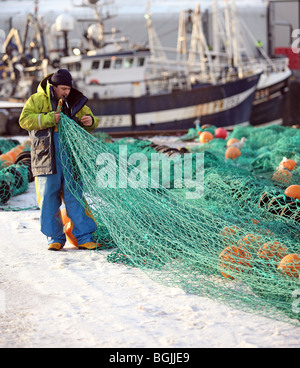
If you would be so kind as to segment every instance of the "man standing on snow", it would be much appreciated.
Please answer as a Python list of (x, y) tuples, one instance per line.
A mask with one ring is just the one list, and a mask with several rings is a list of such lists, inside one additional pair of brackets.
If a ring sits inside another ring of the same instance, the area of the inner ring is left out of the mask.
[[(49, 75), (41, 81), (36, 94), (32, 95), (26, 103), (20, 116), (19, 125), (28, 131), (31, 141), (31, 149), (32, 171), (36, 181), (36, 187), (39, 206), (41, 210), (41, 232), (48, 237), (48, 249), (57, 251), (62, 249), (66, 241), (60, 211), (63, 198), (68, 216), (74, 225), (72, 233), (77, 240), (79, 249), (95, 250), (100, 245), (94, 242), (92, 236), (96, 228), (95, 222), (68, 188), (63, 170), (63, 165), (58, 155), (59, 139), (57, 126), (60, 122), (60, 114), (57, 110), (58, 102), (63, 99), (62, 112), (68, 116), (90, 133), (98, 126), (99, 120), (94, 116), (89, 107), (86, 106), (87, 98), (80, 92), (74, 88), (71, 74), (65, 69), (60, 69), (55, 73)], [(83, 194), (77, 192), (77, 197)], [(74, 145), (77, 142), (74, 136)]]

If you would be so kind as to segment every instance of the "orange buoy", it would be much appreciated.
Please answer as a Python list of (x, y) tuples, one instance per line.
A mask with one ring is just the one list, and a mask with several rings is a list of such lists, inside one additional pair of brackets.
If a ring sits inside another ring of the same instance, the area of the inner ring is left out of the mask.
[(6, 153), (1, 155), (0, 154), (0, 158), (1, 168), (7, 167), (11, 165), (13, 165), (14, 161), (13, 161), (11, 156)]
[(228, 148), (231, 144), (236, 143), (240, 141), (236, 138), (230, 138), (227, 142), (227, 144), (226, 144)]
[(280, 243), (277, 241), (270, 241), (268, 242), (263, 244), (259, 249), (257, 253), (257, 256), (262, 259), (268, 260), (269, 259), (278, 262), (282, 259), (287, 255), (288, 255), (288, 249), (284, 244)]
[(222, 234), (223, 236), (228, 235), (235, 235), (242, 230), (238, 227), (234, 225), (230, 227), (225, 226), (222, 231)]
[(297, 166), (297, 162), (291, 159), (287, 159), (282, 162), (282, 166), (286, 169), (290, 170), (290, 171), (294, 170)]
[(300, 273), (300, 254), (289, 254), (284, 257), (280, 262), (278, 266), (278, 270), (280, 270), (282, 274), (283, 274), (290, 277), (299, 277)]
[(285, 169), (277, 169), (273, 175), (272, 177), (273, 181), (279, 182), (284, 184), (288, 184), (291, 182), (292, 178), (292, 174), (289, 170)]
[(244, 269), (247, 268), (252, 267), (252, 256), (247, 250), (240, 247), (234, 246), (229, 246), (220, 253), (219, 258), (219, 268), (221, 273), (223, 277), (227, 278), (234, 279), (233, 274), (244, 272)]
[(208, 131), (206, 131), (202, 132), (199, 136), (199, 138), (200, 142), (204, 144), (211, 141), (214, 137), (213, 134)]
[(263, 240), (262, 236), (258, 235), (250, 234), (248, 234), (238, 241), (238, 245), (242, 248), (245, 248), (246, 250), (255, 251), (263, 244)]
[(287, 188), (286, 189), (284, 193), (287, 196), (295, 199), (299, 199), (300, 201), (300, 185), (292, 185)]
[(225, 153), (225, 157), (226, 159), (230, 159), (234, 160), (240, 156), (241, 156), (241, 152), (239, 148), (232, 146), (230, 147), (228, 147)]
[(225, 243), (229, 243), (233, 244), (236, 243), (235, 236), (236, 238), (238, 234), (241, 230), (240, 228), (234, 225), (230, 227), (225, 226), (222, 230), (221, 233), (223, 240)]
[(11, 150), (0, 156), (0, 162), (3, 161), (1, 165), (1, 167), (6, 167), (11, 165), (15, 163), (16, 158), (20, 153), (24, 151), (24, 147), (21, 145), (19, 145), (15, 147), (11, 149)]

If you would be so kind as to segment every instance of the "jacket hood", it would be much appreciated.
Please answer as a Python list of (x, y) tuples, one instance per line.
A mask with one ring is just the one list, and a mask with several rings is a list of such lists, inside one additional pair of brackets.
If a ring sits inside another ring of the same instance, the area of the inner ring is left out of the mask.
[(53, 73), (51, 73), (42, 79), (37, 89), (37, 92), (40, 93), (42, 92), (43, 93), (47, 95), (49, 94), (50, 88), (50, 80)]
[(46, 77), (42, 79), (37, 89), (37, 93), (41, 93), (45, 95), (48, 99), (50, 106), (51, 104), (51, 94), (50, 89), (51, 85), (50, 83), (50, 79), (53, 74), (53, 73), (46, 76)]

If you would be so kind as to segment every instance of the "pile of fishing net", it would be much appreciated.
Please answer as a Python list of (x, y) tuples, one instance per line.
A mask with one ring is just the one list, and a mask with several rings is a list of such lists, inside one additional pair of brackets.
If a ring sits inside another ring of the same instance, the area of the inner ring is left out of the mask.
[[(299, 183), (299, 166), (293, 166), (287, 182), (273, 175), (280, 169), (284, 157), (300, 163), (300, 130), (277, 126), (265, 128), (236, 128), (227, 139), (213, 139), (207, 143), (192, 146), (191, 153), (177, 153), (168, 157), (170, 169), (162, 173), (165, 162), (157, 151), (151, 142), (132, 139), (117, 141), (90, 135), (64, 115), (59, 127), (60, 141), (60, 155), (68, 157), (69, 163), (64, 170), (71, 168), (72, 183), (66, 183), (75, 194), (81, 188), (84, 195), (77, 198), (85, 206), (87, 202), (98, 227), (95, 240), (110, 249), (108, 256), (109, 261), (141, 268), (154, 280), (170, 286), (177, 286), (188, 292), (211, 298), (243, 310), (298, 324), (300, 316), (299, 300), (300, 292), (300, 233), (298, 212), (300, 208), (299, 200), (284, 194), (287, 187)], [(247, 139), (240, 151), (241, 155), (233, 159), (225, 159), (228, 138), (240, 140), (243, 136)], [(181, 170), (181, 182), (178, 173), (178, 166)]]
[[(11, 197), (19, 195), (27, 191), (29, 182), (33, 180), (31, 169), (30, 146), (29, 142), (25, 142), (22, 144), (15, 140), (0, 139), (0, 144), (0, 205), (6, 204), (10, 199)], [(1, 207), (2, 210), (5, 207)]]

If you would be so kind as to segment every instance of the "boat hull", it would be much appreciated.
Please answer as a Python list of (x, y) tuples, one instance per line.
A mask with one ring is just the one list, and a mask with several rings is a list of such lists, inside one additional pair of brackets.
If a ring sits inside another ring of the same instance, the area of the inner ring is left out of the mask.
[(291, 72), (286, 74), (283, 74), (282, 79), (270, 85), (262, 86), (258, 86), (254, 99), (253, 104), (250, 120), (251, 125), (255, 125), (253, 126), (264, 124), (283, 119), (286, 100), (289, 87), (289, 81), (291, 76)]
[(200, 119), (201, 124), (212, 124), (216, 126), (228, 127), (249, 122), (251, 113), (252, 105), (260, 75), (258, 74), (246, 78), (220, 85), (199, 85), (190, 90), (184, 91), (173, 91), (172, 93), (159, 95), (150, 95), (133, 98), (97, 99), (90, 99), (88, 103), (96, 116), (100, 118), (99, 130), (108, 132), (125, 131), (180, 130), (188, 129), (194, 127), (195, 120)]

